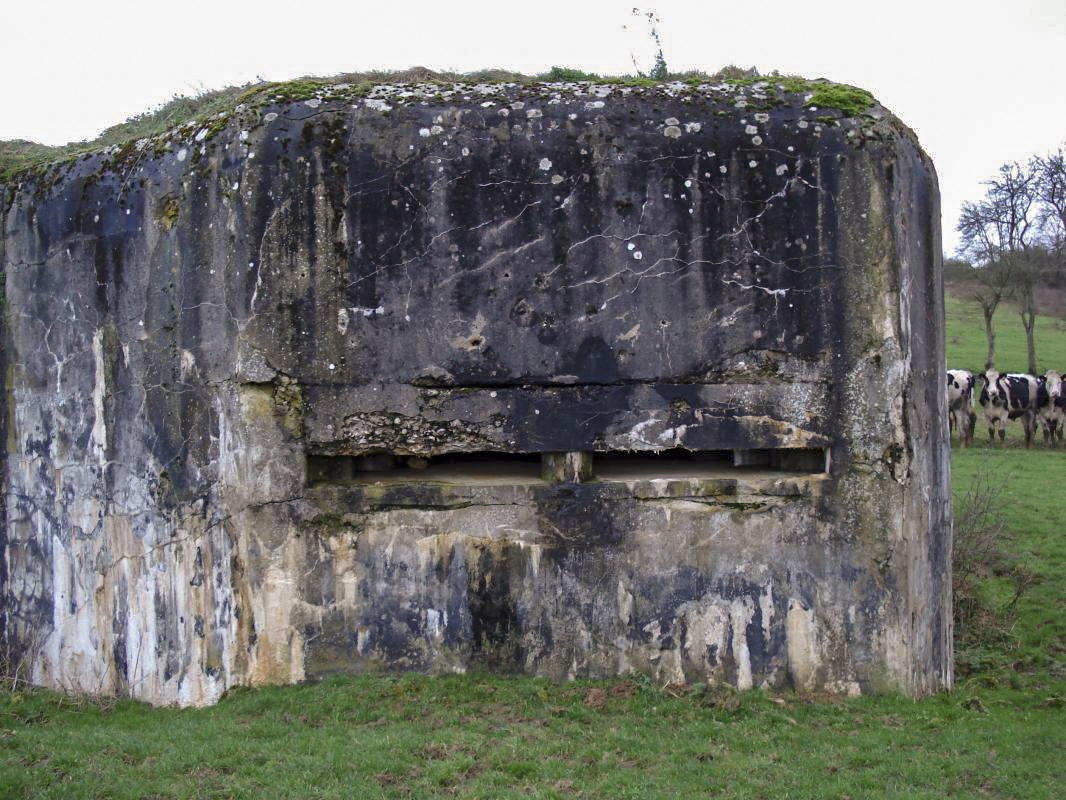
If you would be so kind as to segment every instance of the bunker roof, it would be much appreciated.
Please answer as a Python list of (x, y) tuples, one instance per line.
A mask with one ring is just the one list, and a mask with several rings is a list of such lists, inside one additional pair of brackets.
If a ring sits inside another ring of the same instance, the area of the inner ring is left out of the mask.
[(512, 105), (531, 101), (553, 103), (583, 100), (591, 107), (628, 98), (650, 100), (660, 97), (712, 105), (711, 113), (722, 115), (743, 111), (758, 113), (789, 107), (829, 126), (849, 118), (883, 119), (890, 116), (867, 90), (826, 80), (777, 75), (760, 76), (753, 70), (725, 69), (713, 75), (696, 72), (675, 74), (663, 82), (640, 76), (605, 77), (557, 67), (540, 77), (496, 70), (462, 74), (434, 72), (420, 68), (396, 72), (351, 73), (327, 78), (302, 78), (285, 82), (264, 82), (203, 93), (196, 97), (178, 97), (154, 111), (145, 112), (109, 129), (93, 140), (52, 147), (23, 140), (0, 141), (0, 183), (12, 185), (26, 179), (45, 178), (48, 184), (60, 178), (64, 166), (103, 150), (118, 155), (136, 150), (160, 153), (177, 143), (191, 139), (208, 140), (246, 112), (264, 110), (266, 106), (305, 103), (314, 108), (324, 103), (360, 103), (385, 113), (411, 105)]

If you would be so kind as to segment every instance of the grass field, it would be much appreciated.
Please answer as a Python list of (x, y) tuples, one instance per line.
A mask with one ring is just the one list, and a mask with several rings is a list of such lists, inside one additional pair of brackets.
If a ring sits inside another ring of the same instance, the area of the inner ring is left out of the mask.
[[(946, 317), (946, 350), (948, 367), (971, 370), (976, 373), (982, 372), (987, 356), (987, 343), (982, 316), (975, 303), (947, 296), (945, 305)], [(993, 328), (996, 334), (997, 366), (1000, 372), (1026, 372), (1028, 364), (1026, 342), (1019, 315), (1012, 305), (1002, 304), (993, 318)], [(1034, 330), (1038, 369), (1042, 373), (1052, 368), (1066, 374), (1066, 319), (1038, 315)]]
[[(990, 615), (957, 649), (957, 689), (916, 703), (893, 695), (844, 700), (707, 689), (669, 690), (638, 680), (566, 684), (482, 675), (444, 677), (337, 677), (315, 685), (233, 691), (212, 709), (155, 709), (134, 702), (96, 703), (29, 689), (0, 695), (0, 797), (100, 798), (179, 797), (463, 797), (964, 798), (1062, 798), (1066, 784), (1066, 577), (1066, 450), (1022, 449), (1015, 430), (1007, 448), (984, 445), (953, 452), (953, 486), (960, 493), (981, 475), (1000, 492), (997, 502), (1010, 528), (1003, 545), (1014, 563), (992, 571), (978, 586)], [(983, 364), (983, 333), (961, 303), (952, 302), (948, 323), (948, 358), (967, 359), (974, 329)], [(1025, 350), (1020, 326), (1005, 317), (999, 333), (1004, 362)], [(1066, 354), (1050, 322), (1038, 328), (1038, 349)], [(1011, 609), (1018, 573), (1032, 584)]]

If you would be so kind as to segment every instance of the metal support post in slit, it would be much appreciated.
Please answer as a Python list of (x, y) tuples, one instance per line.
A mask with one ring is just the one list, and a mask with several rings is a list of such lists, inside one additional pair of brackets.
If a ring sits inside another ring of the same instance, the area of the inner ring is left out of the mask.
[(584, 482), (590, 480), (593, 474), (593, 456), (592, 452), (576, 451), (567, 452), (547, 452), (542, 454), (542, 479), (550, 483)]

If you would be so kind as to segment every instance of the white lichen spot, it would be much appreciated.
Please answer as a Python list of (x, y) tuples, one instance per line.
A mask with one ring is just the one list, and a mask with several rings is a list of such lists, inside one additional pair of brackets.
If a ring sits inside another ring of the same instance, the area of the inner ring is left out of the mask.
[(543, 171), (547, 171), (551, 169), (553, 163), (547, 158), (542, 158), (539, 163), (539, 169)]
[(312, 98), (305, 101), (305, 103), (309, 108), (316, 109), (321, 105), (321, 99), (317, 98)]
[(529, 109), (526, 113), (527, 119), (531, 120), (534, 119), (541, 118), (544, 114), (538, 109)]
[(735, 103), (735, 107), (740, 109), (745, 108), (749, 105), (746, 100), (741, 99)]
[(439, 135), (443, 133), (443, 128), (439, 125), (433, 125), (430, 130), (432, 135)]
[(808, 126), (808, 122), (805, 120), (800, 119), (797, 124), (800, 129), (806, 129)]
[(389, 111), (393, 108), (387, 104), (385, 100), (378, 98), (369, 98), (364, 101), (364, 105), (368, 108), (382, 112)]
[(419, 128), (419, 136), (425, 138), (431, 135), (430, 129), (426, 127)]
[(238, 191), (240, 187), (240, 186), (239, 182), (234, 182), (232, 186), (232, 190), (234, 191)]
[(758, 146), (762, 144), (763, 140), (761, 136), (756, 135), (752, 137), (752, 143), (754, 146)]
[(568, 120), (572, 121), (576, 120), (578, 116), (576, 113), (570, 113), (568, 116)]
[(630, 241), (627, 245), (628, 250), (632, 251), (635, 250), (635, 244), (631, 242)]
[(776, 169), (776, 174), (779, 176), (784, 175), (788, 170), (788, 165), (784, 164), (780, 164)]
[(686, 133), (700, 132), (702, 128), (702, 122), (687, 122), (684, 126)]
[(195, 135), (194, 139), (198, 142), (202, 142), (206, 137), (208, 133), (208, 128), (201, 128)]
[(278, 114), (275, 112), (269, 112), (263, 116), (263, 121), (266, 123), (270, 123), (278, 118)]
[(493, 101), (485, 101), (480, 104), (482, 108), (490, 108), (495, 106), (497, 104)]
[(563, 176), (559, 175), (560, 174), (556, 174), (551, 177), (551, 184), (556, 185), (563, 182), (564, 180)]
[(511, 104), (512, 109), (516, 110), (520, 110), (524, 108), (525, 104), (523, 101), (516, 101)]
[(727, 166), (723, 165), (722, 164), (719, 168), (720, 173), (725, 174), (728, 170)]
[(750, 135), (757, 134), (758, 130), (757, 126), (749, 124), (745, 128), (745, 134)]
[(336, 369), (336, 365), (334, 363), (330, 363), (328, 364), (328, 368), (331, 372), (332, 371)]
[(247, 141), (249, 135), (249, 131), (245, 130), (241, 130), (239, 134), (239, 138), (241, 142)]
[(665, 120), (665, 124), (668, 126), (678, 126), (680, 123), (678, 119), (674, 117), (670, 117)]
[(770, 118), (768, 113), (759, 112), (754, 114), (754, 117), (757, 123), (764, 123), (768, 122)]
[(682, 134), (681, 130), (677, 125), (673, 125), (665, 128), (663, 132), (666, 137), (675, 139), (679, 138)]
[(98, 214), (96, 215), (94, 215), (93, 221), (94, 223), (98, 223), (100, 218)]
[(465, 157), (469, 156), (470, 152), (469, 148), (465, 147), (463, 147), (461, 151), (461, 155)]
[(337, 329), (342, 335), (346, 334), (349, 323), (349, 317), (347, 309), (343, 308), (338, 310), (337, 317)]
[(638, 250), (633, 253), (633, 258), (638, 261), (642, 259), (643, 257), (642, 252)]
[(794, 152), (794, 147), (790, 145), (790, 146), (787, 147), (787, 151), (790, 152)]
[(597, 100), (595, 101), (589, 101), (585, 103), (585, 108), (588, 110), (602, 109), (605, 105), (605, 102), (601, 100)]
[(497, 392), (495, 391), (491, 391), (489, 395), (491, 399), (492, 398), (496, 398), (497, 396)]
[(748, 161), (748, 165), (750, 168), (754, 168), (757, 166), (757, 162), (753, 159)]
[(692, 186), (692, 182), (691, 180), (687, 180), (683, 183), (686, 188), (690, 188)]
[(508, 117), (511, 111), (507, 108), (501, 108), (498, 110), (498, 114), (503, 117)]
[(187, 148), (181, 148), (176, 155), (176, 157), (179, 162), (184, 161), (187, 156)]

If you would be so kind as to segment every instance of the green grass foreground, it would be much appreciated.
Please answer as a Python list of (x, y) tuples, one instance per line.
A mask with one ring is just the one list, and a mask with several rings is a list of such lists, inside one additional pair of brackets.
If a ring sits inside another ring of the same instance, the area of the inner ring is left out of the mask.
[(844, 702), (807, 702), (792, 696), (704, 691), (683, 694), (631, 682), (551, 684), (539, 680), (472, 675), (449, 677), (334, 678), (316, 685), (237, 691), (209, 709), (155, 709), (126, 700), (104, 709), (40, 691), (9, 697), (2, 707), (0, 796), (73, 798), (200, 797), (651, 797), (783, 798), (972, 797), (1057, 798), (1066, 782), (1066, 714), (1062, 709), (1063, 680), (1025, 678), (1013, 689), (1010, 676), (991, 673), (996, 686), (977, 685), (918, 702), (883, 695)]
[[(1012, 608), (1014, 573), (1006, 568), (987, 575), (980, 587), (992, 611), (987, 629), (957, 645), (957, 690), (915, 702), (892, 695), (839, 700), (723, 690), (662, 688), (637, 679), (562, 684), (485, 675), (338, 677), (313, 685), (232, 691), (214, 708), (161, 710), (130, 701), (95, 703), (34, 689), (0, 695), (0, 798), (426, 798), (435, 797), (650, 798), (1062, 798), (1066, 784), (1066, 498), (1066, 449), (1020, 449), (1020, 431), (1014, 428), (1005, 448), (990, 448), (979, 436), (975, 448), (953, 451), (953, 487), (961, 494), (980, 476), (999, 491), (997, 502), (1010, 528), (1004, 549), (1030, 575), (1031, 585)], [(965, 303), (948, 303), (949, 364), (974, 321)], [(1019, 325), (1005, 314), (999, 335), (1005, 364), (1025, 349)], [(1066, 353), (1066, 337), (1046, 318), (1037, 327), (1039, 354)]]

